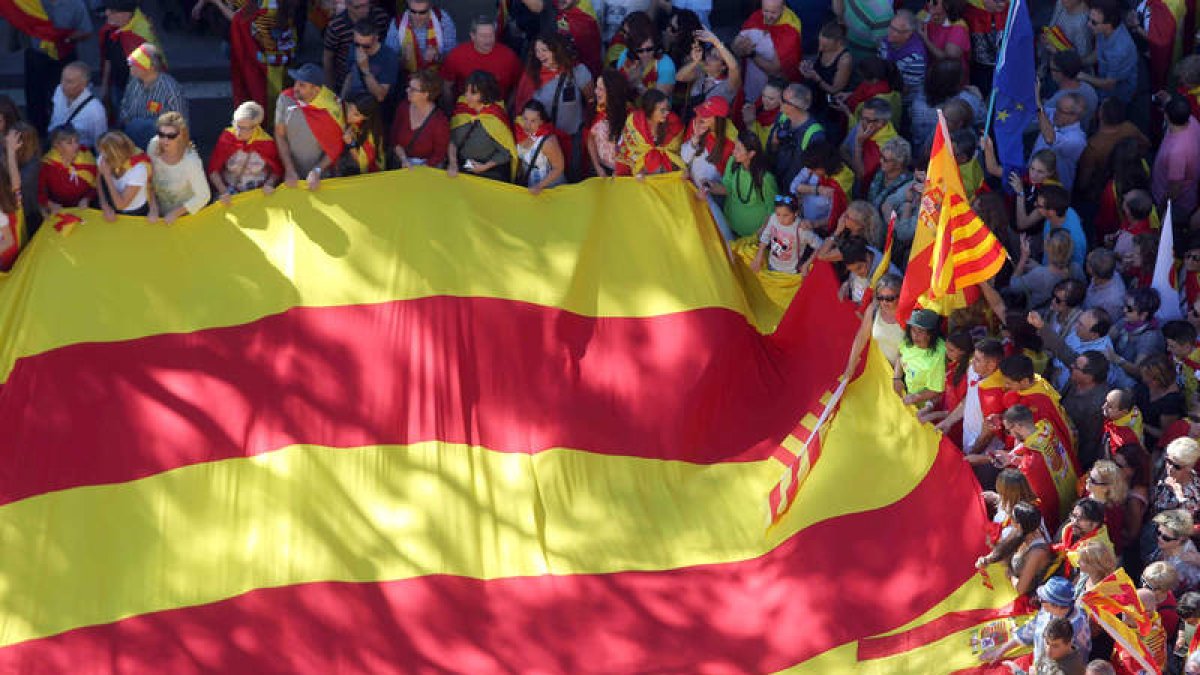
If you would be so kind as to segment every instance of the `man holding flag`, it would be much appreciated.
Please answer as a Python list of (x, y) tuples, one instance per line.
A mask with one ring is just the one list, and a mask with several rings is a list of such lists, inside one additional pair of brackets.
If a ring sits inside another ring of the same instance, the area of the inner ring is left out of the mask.
[(1035, 43), (1032, 27), (1024, 0), (1014, 0), (1009, 8), (1008, 30), (1005, 35), (994, 76), (989, 108), (988, 124), (995, 132), (995, 144), (999, 162), (1006, 174), (1013, 172), (1023, 174), (1025, 166), (1023, 136), (1038, 114), (1037, 95), (1037, 81), (1034, 58)]

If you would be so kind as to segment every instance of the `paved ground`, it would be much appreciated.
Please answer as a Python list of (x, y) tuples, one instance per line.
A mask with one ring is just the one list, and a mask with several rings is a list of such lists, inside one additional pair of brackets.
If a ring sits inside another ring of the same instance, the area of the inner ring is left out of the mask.
[[(207, 153), (220, 131), (227, 125), (232, 108), (231, 93), (228, 77), (228, 49), (220, 36), (200, 32), (194, 27), (173, 25), (162, 20), (161, 3), (172, 0), (143, 0), (158, 26), (168, 26), (161, 32), (173, 75), (183, 83), (189, 100), (193, 135), (202, 153)], [(23, 78), (22, 37), (14, 34), (6, 22), (0, 21), (0, 94), (9, 96), (23, 106)], [(495, 11), (495, 0), (443, 0), (443, 7), (449, 7), (459, 24), (459, 37), (465, 40), (470, 17)], [(752, 0), (717, 0), (714, 22), (732, 34), (732, 28)], [(319, 33), (310, 26), (301, 49), (302, 59), (320, 63), (321, 46)], [(80, 44), (81, 57), (95, 67), (99, 63), (95, 38)]]

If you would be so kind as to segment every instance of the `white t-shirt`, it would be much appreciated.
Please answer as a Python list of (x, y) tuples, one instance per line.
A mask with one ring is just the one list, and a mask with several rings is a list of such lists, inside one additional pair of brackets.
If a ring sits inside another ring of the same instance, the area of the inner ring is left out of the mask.
[(807, 247), (817, 249), (823, 240), (811, 230), (799, 227), (800, 219), (798, 215), (789, 226), (784, 224), (772, 213), (760, 236), (760, 243), (768, 245), (768, 268), (772, 271), (796, 274)]
[(135, 186), (139, 187), (132, 200), (126, 208), (118, 211), (122, 213), (133, 212), (143, 207), (147, 202), (147, 191), (146, 187), (149, 181), (149, 176), (147, 170), (147, 163), (140, 162), (120, 176), (114, 176), (114, 182), (118, 192), (123, 193), (128, 186)]

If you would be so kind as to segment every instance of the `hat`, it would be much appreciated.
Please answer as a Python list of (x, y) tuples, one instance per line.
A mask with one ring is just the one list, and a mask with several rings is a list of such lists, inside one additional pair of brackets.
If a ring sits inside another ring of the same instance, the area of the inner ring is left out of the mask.
[(295, 81), (308, 83), (313, 85), (324, 86), (325, 81), (323, 70), (315, 64), (311, 63), (307, 63), (296, 69), (288, 70), (288, 73)]
[(121, 12), (135, 12), (138, 8), (138, 4), (137, 0), (105, 0), (104, 6), (106, 10)]
[(918, 309), (911, 314), (907, 323), (908, 326), (920, 328), (931, 332), (936, 331), (941, 322), (941, 318), (939, 314), (933, 310), (929, 309)]
[(729, 103), (727, 99), (721, 96), (715, 96), (706, 100), (696, 107), (694, 110), (697, 117), (728, 117), (730, 110)]
[(156, 49), (149, 43), (142, 43), (131, 52), (127, 58), (127, 62), (131, 67), (136, 66), (147, 71), (153, 70), (156, 62)]
[(1071, 583), (1066, 579), (1062, 577), (1054, 577), (1038, 588), (1037, 593), (1040, 600), (1044, 603), (1052, 604), (1063, 607), (1070, 607), (1074, 604), (1075, 598), (1074, 589)]

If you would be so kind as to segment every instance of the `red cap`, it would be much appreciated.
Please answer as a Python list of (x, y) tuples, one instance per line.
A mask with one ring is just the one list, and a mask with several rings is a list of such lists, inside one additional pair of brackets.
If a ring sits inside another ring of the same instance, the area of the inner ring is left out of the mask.
[(721, 96), (715, 96), (706, 100), (695, 108), (695, 114), (699, 117), (728, 117), (730, 110), (729, 103), (727, 99)]

